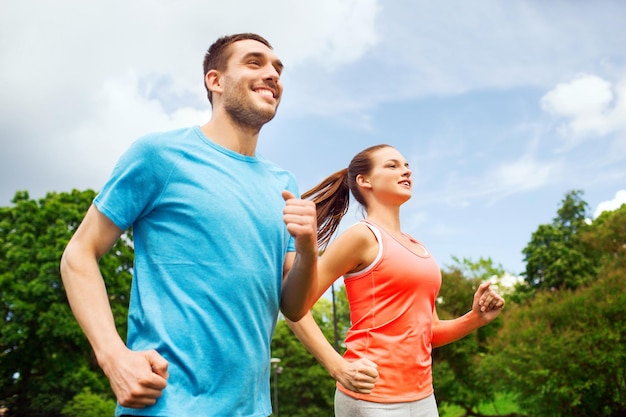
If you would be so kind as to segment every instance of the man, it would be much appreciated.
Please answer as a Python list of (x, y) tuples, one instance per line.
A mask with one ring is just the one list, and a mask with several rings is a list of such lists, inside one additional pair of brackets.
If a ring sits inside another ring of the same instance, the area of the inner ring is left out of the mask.
[[(205, 83), (213, 115), (205, 125), (150, 135), (137, 140), (122, 157), (66, 248), (61, 261), (61, 271), (69, 303), (118, 399), (117, 415), (176, 416), (267, 416), (272, 412), (269, 397), (270, 343), (279, 309), (293, 321), (302, 317), (313, 302), (308, 295), (315, 283), (317, 257), (315, 204), (293, 197), (299, 193), (293, 176), (255, 153), (260, 128), (274, 117), (283, 91), (280, 77), (283, 66), (266, 40), (256, 34), (238, 34), (218, 39), (208, 50), (204, 60)], [(116, 331), (98, 261), (114, 244), (125, 230), (132, 225), (135, 257), (129, 312), (127, 348)]]

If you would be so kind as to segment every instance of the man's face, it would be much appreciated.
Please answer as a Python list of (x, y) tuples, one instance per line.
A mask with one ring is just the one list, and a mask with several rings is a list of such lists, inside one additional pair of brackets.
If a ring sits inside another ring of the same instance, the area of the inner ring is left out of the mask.
[(271, 49), (257, 41), (248, 39), (235, 42), (229, 46), (231, 55), (228, 61), (226, 70), (222, 72), (222, 80), (223, 86), (222, 101), (224, 108), (236, 123), (245, 126), (259, 129), (274, 117), (281, 99), (283, 87), (280, 78), (283, 66)]

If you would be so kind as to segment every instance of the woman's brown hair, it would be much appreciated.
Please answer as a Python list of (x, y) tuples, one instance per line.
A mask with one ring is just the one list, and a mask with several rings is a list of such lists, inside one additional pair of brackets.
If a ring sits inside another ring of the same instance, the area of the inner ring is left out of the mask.
[(331, 174), (317, 185), (302, 194), (302, 198), (312, 200), (316, 205), (318, 232), (318, 248), (323, 249), (327, 246), (339, 225), (341, 220), (348, 210), (350, 191), (357, 202), (367, 209), (367, 205), (360, 191), (356, 181), (357, 175), (368, 175), (372, 168), (371, 156), (375, 152), (391, 145), (379, 144), (365, 149), (358, 153), (351, 161), (348, 167)]

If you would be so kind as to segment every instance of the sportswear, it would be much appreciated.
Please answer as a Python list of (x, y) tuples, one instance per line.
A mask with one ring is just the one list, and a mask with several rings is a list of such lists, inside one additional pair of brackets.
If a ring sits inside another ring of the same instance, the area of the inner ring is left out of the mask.
[(359, 400), (343, 393), (343, 391), (335, 390), (334, 405), (335, 417), (435, 417), (439, 417), (436, 401), (434, 393), (423, 399), (409, 402), (383, 403)]
[(293, 175), (260, 156), (246, 156), (221, 147), (206, 137), (198, 126), (168, 132), (151, 134), (137, 140), (119, 160), (111, 177), (93, 202), (97, 208), (123, 231), (132, 226), (135, 255), (128, 321), (128, 347), (134, 351), (155, 349), (169, 362), (167, 386), (154, 406), (142, 409), (125, 408), (118, 405), (116, 414), (160, 416), (268, 416), (271, 412), (269, 384), (270, 376), (270, 343), (278, 317), (284, 259), (287, 252), (296, 250), (282, 218), (284, 203), (281, 192), (286, 189), (298, 196), (297, 186)]
[(359, 394), (348, 390), (337, 382), (337, 389), (349, 396), (367, 401), (388, 403), (416, 401), (433, 394), (431, 358), (432, 322), (436, 298), (441, 285), (441, 272), (436, 261), (424, 245), (410, 238), (425, 249), (426, 255), (415, 253), (383, 229), (366, 219), (365, 223), (375, 235), (379, 246), (378, 254), (373, 263), (361, 271), (343, 276), (350, 308), (352, 325), (346, 334), (345, 344), (347, 349), (344, 356), (349, 362), (364, 357), (378, 364), (379, 376), (371, 394)]

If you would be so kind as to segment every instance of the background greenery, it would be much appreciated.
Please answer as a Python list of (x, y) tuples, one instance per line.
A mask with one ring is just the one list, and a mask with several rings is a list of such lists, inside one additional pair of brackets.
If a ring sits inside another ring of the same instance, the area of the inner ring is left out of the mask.
[[(626, 292), (626, 204), (616, 211), (604, 213), (592, 223), (586, 222), (588, 208), (580, 190), (567, 192), (551, 223), (539, 225), (523, 252), (526, 265), (523, 282), (512, 288), (501, 287), (508, 304), (498, 320), (455, 343), (433, 351), (435, 389), (442, 417), (479, 416), (626, 416)], [(0, 207), (0, 311), (3, 321), (0, 327), (0, 407), (10, 416), (46, 416), (85, 417), (112, 416), (115, 404), (108, 382), (98, 367), (91, 350), (68, 307), (58, 269), (61, 253), (95, 196), (95, 191), (73, 191), (69, 193), (50, 193), (41, 200), (31, 200), (27, 192), (17, 192), (10, 207)], [(331, 416), (335, 383), (292, 334), (284, 321), (279, 319), (272, 344), (272, 356), (282, 358), (272, 383), (272, 394), (277, 393), (280, 417)], [(505, 273), (489, 258), (476, 260), (458, 259), (442, 269), (443, 281), (437, 308), (441, 318), (453, 318), (469, 310), (473, 294), (479, 282)], [(129, 231), (100, 262), (119, 331), (124, 336), (133, 257), (132, 236)], [(335, 288), (336, 304), (325, 298), (316, 303), (312, 313), (328, 338), (341, 352), (343, 336), (350, 323), (344, 286)]]

